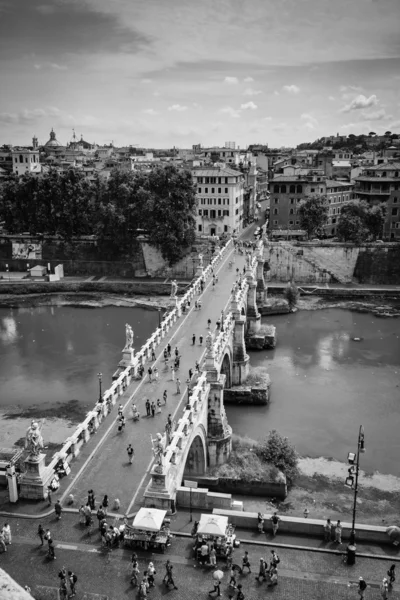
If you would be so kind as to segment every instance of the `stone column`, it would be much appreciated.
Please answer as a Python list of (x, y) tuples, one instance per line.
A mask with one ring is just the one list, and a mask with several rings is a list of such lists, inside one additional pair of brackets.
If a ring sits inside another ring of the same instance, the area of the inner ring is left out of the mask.
[(257, 269), (256, 276), (257, 280), (256, 297), (257, 306), (262, 306), (266, 303), (267, 299), (268, 288), (267, 288), (264, 277), (264, 258), (260, 254), (257, 258)]
[(247, 295), (247, 317), (249, 325), (248, 329), (248, 333), (256, 333), (259, 331), (261, 324), (261, 316), (258, 310), (256, 299), (256, 294), (257, 284), (253, 275), (247, 274), (247, 280), (249, 287)]
[(249, 357), (246, 352), (245, 339), (245, 333), (246, 317), (240, 315), (235, 318), (235, 326), (233, 332), (233, 348), (232, 383), (234, 385), (241, 385), (247, 378), (249, 371)]
[(217, 381), (210, 381), (210, 389), (208, 397), (208, 419), (207, 436), (208, 458), (208, 463), (210, 467), (222, 464), (227, 461), (230, 455), (232, 447), (232, 430), (228, 423), (224, 406), (223, 397), (223, 390), (226, 378), (225, 375), (220, 375)]

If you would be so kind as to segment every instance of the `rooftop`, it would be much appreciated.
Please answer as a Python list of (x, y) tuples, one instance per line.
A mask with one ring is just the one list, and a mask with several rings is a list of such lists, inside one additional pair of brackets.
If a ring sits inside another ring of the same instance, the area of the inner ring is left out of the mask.
[(383, 163), (379, 165), (373, 167), (369, 167), (369, 170), (388, 171), (395, 170), (399, 170), (400, 172), (400, 163), (398, 162), (395, 162), (391, 163)]
[(327, 180), (326, 182), (326, 186), (327, 188), (344, 187), (348, 187), (352, 185), (350, 182), (346, 182), (334, 180)]
[(239, 171), (235, 170), (225, 167), (219, 168), (220, 167), (210, 168), (205, 168), (199, 167), (201, 168), (194, 168), (192, 171), (192, 175), (197, 176), (209, 176), (211, 177), (223, 175), (224, 176), (240, 176), (243, 174)]

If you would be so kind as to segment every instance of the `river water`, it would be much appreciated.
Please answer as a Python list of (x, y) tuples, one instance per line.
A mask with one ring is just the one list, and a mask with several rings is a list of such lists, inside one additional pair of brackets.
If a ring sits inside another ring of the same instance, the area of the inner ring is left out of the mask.
[[(228, 420), (235, 433), (260, 440), (272, 429), (277, 429), (294, 443), (301, 455), (313, 457), (326, 456), (345, 462), (348, 451), (355, 451), (360, 423), (364, 425), (367, 451), (362, 457), (362, 467), (367, 470), (400, 475), (400, 319), (380, 319), (373, 316), (341, 309), (324, 309), (268, 318), (277, 327), (278, 341), (275, 351), (251, 352), (251, 366), (267, 370), (272, 380), (271, 405), (263, 407), (227, 406)], [(24, 435), (31, 418), (46, 417), (45, 439), (58, 444), (71, 434), (71, 427), (82, 419), (95, 403), (98, 393), (98, 372), (103, 372), (103, 389), (109, 386), (125, 341), (125, 322), (130, 323), (135, 331), (135, 345), (138, 349), (158, 325), (158, 312), (144, 309), (112, 307), (88, 309), (63, 306), (44, 306), (35, 308), (0, 309), (0, 446), (9, 447)]]

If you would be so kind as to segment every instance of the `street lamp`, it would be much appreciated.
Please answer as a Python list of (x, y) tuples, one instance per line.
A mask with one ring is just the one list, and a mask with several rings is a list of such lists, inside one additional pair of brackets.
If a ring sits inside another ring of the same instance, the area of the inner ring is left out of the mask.
[(9, 270), (9, 266), (7, 263), (6, 265), (6, 270), (8, 278), (9, 282), (10, 280)]
[(160, 307), (157, 309), (158, 311), (159, 327), (161, 326), (161, 309)]
[(360, 454), (365, 452), (364, 429), (360, 425), (357, 448), (357, 453), (348, 452), (348, 464), (351, 466), (348, 470), (348, 476), (345, 481), (345, 485), (354, 490), (353, 512), (352, 517), (352, 528), (350, 534), (350, 545), (354, 545), (356, 533), (355, 529), (356, 511), (357, 506), (358, 482), (359, 472)]
[(102, 373), (99, 372), (98, 374), (99, 386), (99, 402), (101, 402), (103, 401), (102, 394)]

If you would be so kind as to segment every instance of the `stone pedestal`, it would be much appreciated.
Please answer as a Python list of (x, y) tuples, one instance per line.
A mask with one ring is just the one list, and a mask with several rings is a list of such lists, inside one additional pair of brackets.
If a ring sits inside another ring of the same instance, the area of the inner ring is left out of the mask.
[(243, 360), (234, 360), (232, 366), (232, 385), (241, 385), (245, 382), (247, 378), (249, 373), (250, 361), (250, 357), (246, 354)]
[(24, 462), (26, 471), (21, 475), (20, 490), (20, 497), (30, 499), (45, 499), (47, 492), (47, 487), (54, 475), (53, 472), (48, 470), (45, 465), (45, 454), (40, 454), (36, 457), (29, 456)]
[(169, 512), (175, 512), (175, 504), (176, 493), (174, 494), (169, 491), (166, 486), (167, 478), (166, 469), (165, 465), (161, 473), (158, 465), (154, 465), (151, 471), (151, 479), (144, 493), (144, 506), (151, 508), (156, 508), (166, 510)]
[(128, 349), (124, 349), (122, 352), (122, 358), (119, 364), (120, 367), (125, 368), (129, 366), (133, 365), (134, 354), (134, 350), (135, 349), (132, 348)]

